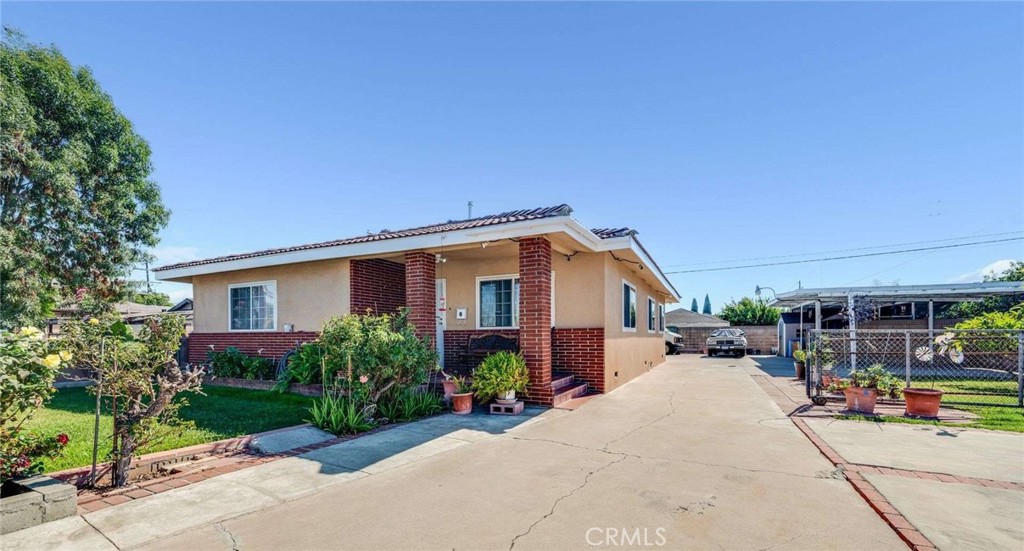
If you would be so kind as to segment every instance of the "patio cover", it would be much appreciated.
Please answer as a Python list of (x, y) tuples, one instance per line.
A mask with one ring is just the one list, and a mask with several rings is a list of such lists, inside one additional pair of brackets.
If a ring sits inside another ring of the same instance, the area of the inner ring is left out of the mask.
[(1024, 282), (977, 282), (977, 283), (888, 286), (841, 287), (825, 288), (803, 288), (777, 294), (769, 305), (782, 308), (794, 308), (820, 301), (822, 305), (845, 305), (851, 297), (868, 297), (876, 301), (885, 302), (937, 301), (946, 302), (976, 301), (987, 297), (1003, 295), (1024, 294)]

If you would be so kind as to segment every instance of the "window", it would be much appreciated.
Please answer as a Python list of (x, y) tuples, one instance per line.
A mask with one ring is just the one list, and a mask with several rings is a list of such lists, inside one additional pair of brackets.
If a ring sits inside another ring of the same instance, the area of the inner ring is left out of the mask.
[(665, 307), (662, 303), (658, 305), (659, 328), (659, 332), (665, 332)]
[(233, 331), (271, 331), (276, 330), (277, 313), (276, 308), (276, 281), (248, 283), (229, 286), (229, 329)]
[(520, 282), (517, 276), (502, 276), (491, 278), (478, 278), (478, 328), (504, 328), (509, 329), (518, 327)]
[(637, 295), (636, 288), (628, 282), (623, 281), (623, 329), (626, 331), (635, 331), (637, 324)]
[(648, 332), (655, 332), (657, 328), (656, 327), (656, 307), (655, 302), (652, 298), (648, 298), (648, 323), (647, 328)]

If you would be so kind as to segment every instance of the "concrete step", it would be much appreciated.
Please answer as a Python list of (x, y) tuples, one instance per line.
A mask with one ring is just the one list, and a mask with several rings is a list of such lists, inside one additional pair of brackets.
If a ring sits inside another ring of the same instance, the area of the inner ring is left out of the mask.
[(588, 393), (576, 398), (568, 400), (556, 406), (557, 409), (570, 410), (574, 410), (581, 406), (592, 399), (601, 395), (598, 393), (587, 392)]
[(553, 406), (557, 407), (570, 400), (585, 395), (587, 392), (587, 383), (581, 383), (579, 384), (571, 385), (557, 389), (556, 390), (553, 399)]
[(552, 373), (551, 388), (557, 392), (560, 389), (562, 389), (571, 385), (575, 382), (574, 376), (570, 373), (554, 372), (556, 373)]

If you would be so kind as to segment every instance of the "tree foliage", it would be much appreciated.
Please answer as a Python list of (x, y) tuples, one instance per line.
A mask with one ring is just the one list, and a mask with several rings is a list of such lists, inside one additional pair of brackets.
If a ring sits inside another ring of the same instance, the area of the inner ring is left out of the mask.
[(699, 312), (697, 300), (698, 299), (694, 298), (693, 297), (690, 310), (695, 313)]
[(157, 244), (157, 232), (166, 224), (169, 214), (161, 202), (159, 188), (151, 179), (150, 148), (85, 67), (74, 67), (57, 48), (31, 45), (18, 33), (5, 27), (0, 45), (0, 174), (0, 325), (11, 327), (37, 322), (57, 303), (61, 290), (86, 289), (106, 303), (123, 293), (123, 280), (131, 266), (144, 257), (144, 250)]
[(712, 308), (710, 299), (708, 294), (706, 294), (703, 307), (702, 313), (706, 315), (712, 315)]
[[(987, 313), (1007, 312), (1015, 305), (1024, 300), (1024, 287), (1022, 293), (1015, 295), (989, 297), (977, 302), (962, 302), (951, 305), (943, 312), (941, 317), (948, 319), (953, 318), (972, 318)], [(1008, 269), (996, 275), (984, 275), (984, 281), (1011, 281), (1024, 282), (1024, 261), (1013, 261)]]
[(168, 294), (157, 292), (136, 292), (127, 297), (130, 301), (139, 304), (169, 307), (173, 305)]
[(759, 298), (755, 299), (745, 297), (738, 302), (733, 301), (726, 305), (717, 316), (722, 319), (730, 322), (730, 325), (776, 325), (780, 317), (780, 309), (768, 306), (767, 302)]

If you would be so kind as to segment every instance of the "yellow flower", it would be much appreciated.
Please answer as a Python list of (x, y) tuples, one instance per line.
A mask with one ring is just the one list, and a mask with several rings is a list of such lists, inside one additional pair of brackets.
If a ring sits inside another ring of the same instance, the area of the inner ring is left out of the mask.
[(42, 361), (43, 365), (49, 368), (55, 368), (59, 366), (61, 362), (61, 360), (59, 356), (55, 354), (48, 354)]
[(59, 356), (62, 361), (68, 361), (72, 359), (72, 355), (70, 352), (66, 351), (61, 351), (60, 353), (59, 351)]
[(91, 325), (97, 325), (100, 323), (98, 319), (93, 317), (88, 319), (88, 323)]
[(25, 327), (21, 329), (18, 333), (19, 336), (27, 337), (31, 337), (39, 334), (42, 332), (37, 328), (29, 326), (30, 327)]

